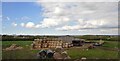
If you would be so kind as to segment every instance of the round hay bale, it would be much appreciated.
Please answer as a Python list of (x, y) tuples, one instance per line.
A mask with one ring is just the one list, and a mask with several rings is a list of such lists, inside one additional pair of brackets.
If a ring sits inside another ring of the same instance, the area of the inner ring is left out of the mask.
[(16, 44), (12, 44), (9, 48), (16, 48), (18, 46)]
[(30, 45), (25, 45), (28, 46)]
[(64, 51), (63, 53), (62, 51), (62, 55), (63, 59), (71, 59), (70, 56), (69, 57), (66, 51)]
[(84, 60), (88, 59), (85, 57), (80, 58), (83, 60)]
[(19, 50), (24, 48), (23, 47), (16, 47), (15, 50)]
[(7, 51), (12, 50), (14, 49), (6, 48), (5, 50)]
[(23, 49), (23, 47), (19, 47), (15, 44), (12, 44), (11, 46), (5, 49), (5, 50), (9, 51), (7, 50), (14, 50)]
[(59, 52), (60, 53), (64, 51), (64, 50), (61, 46), (57, 46), (55, 49), (55, 52)]
[(55, 52), (53, 56), (54, 59), (63, 59), (62, 55), (60, 53), (56, 52)]

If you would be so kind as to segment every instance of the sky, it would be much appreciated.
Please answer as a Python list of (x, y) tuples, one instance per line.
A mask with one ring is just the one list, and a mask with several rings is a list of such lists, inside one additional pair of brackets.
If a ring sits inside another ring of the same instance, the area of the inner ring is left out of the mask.
[[(116, 2), (55, 2), (38, 2), (38, 0), (33, 0), (35, 1), (30, 0), (30, 2), (23, 2), (26, 1), (28, 0), (25, 0), (22, 2), (18, 2), (14, 0), (9, 0), (9, 3), (8, 0), (4, 0), (4, 2), (2, 2), (2, 14), (0, 17), (2, 17), (2, 34), (14, 34), (31, 35), (117, 35), (118, 33), (118, 3)], [(43, 0), (45, 1), (47, 1), (48, 0)], [(41, 0), (39, 0), (39, 1), (43, 1)], [(115, 0), (117, 1), (119, 0)]]
[(35, 1), (44, 2), (116, 2), (120, 1), (120, 0), (1, 0), (4, 2), (37, 2)]

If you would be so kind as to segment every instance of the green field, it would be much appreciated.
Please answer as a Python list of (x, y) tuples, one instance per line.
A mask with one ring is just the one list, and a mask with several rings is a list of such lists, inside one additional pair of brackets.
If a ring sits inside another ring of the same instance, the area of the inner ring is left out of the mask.
[(31, 45), (32, 43), (32, 41), (3, 41), (2, 43), (2, 47), (5, 48), (11, 46), (12, 44), (16, 44), (20, 46), (25, 47), (27, 45)]
[(91, 59), (99, 58), (102, 59), (107, 59), (108, 58), (113, 59), (117, 59), (118, 55), (117, 51), (112, 51), (100, 49), (94, 49), (86, 50), (82, 50), (74, 48), (69, 50), (68, 51), (69, 55), (73, 58), (80, 58), (85, 57)]
[[(98, 58), (103, 59), (109, 58), (112, 59), (117, 59), (118, 57), (118, 50), (117, 52), (116, 47), (118, 47), (117, 42), (115, 41), (106, 41), (104, 45), (102, 47), (98, 47), (93, 49), (85, 50), (87, 49), (75, 48), (70, 48), (65, 50), (67, 51), (69, 56), (72, 58), (79, 58), (84, 57), (92, 59)], [(4, 48), (8, 47), (12, 44), (16, 44), (21, 46), (24, 48), (22, 50), (10, 51), (3, 51), (2, 54), (2, 58), (5, 59), (38, 59), (36, 58), (36, 54), (37, 54), (39, 50), (32, 50), (31, 51), (30, 46), (32, 42), (33, 41), (5, 41), (3, 42), (2, 43), (2, 47)]]

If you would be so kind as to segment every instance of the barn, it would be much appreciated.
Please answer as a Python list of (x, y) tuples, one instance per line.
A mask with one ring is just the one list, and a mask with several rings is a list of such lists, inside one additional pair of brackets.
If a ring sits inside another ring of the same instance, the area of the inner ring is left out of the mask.
[(80, 39), (76, 40), (72, 40), (73, 47), (74, 46), (82, 46), (83, 45), (85, 41), (83, 39)]

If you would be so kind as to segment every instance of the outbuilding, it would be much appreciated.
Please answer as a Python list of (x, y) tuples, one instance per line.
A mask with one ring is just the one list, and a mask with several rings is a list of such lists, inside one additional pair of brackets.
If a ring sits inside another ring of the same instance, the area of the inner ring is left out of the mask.
[(80, 40), (73, 40), (72, 42), (73, 46), (81, 46), (85, 43), (84, 42), (81, 38)]

